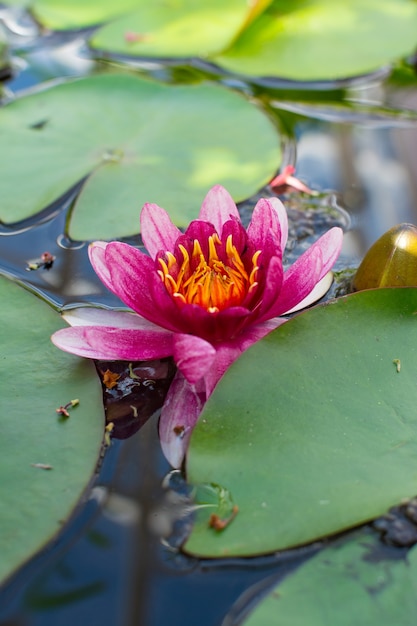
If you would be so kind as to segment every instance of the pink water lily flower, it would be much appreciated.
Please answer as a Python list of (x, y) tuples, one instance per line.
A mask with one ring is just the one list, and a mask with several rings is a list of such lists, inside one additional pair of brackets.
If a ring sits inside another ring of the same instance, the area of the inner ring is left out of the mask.
[(69, 320), (74, 326), (56, 332), (51, 339), (60, 349), (88, 358), (114, 360), (146, 360), (172, 356), (178, 368), (161, 413), (159, 429), (163, 451), (172, 465), (177, 468), (181, 463), (193, 428), (205, 402), (224, 373), (243, 351), (285, 321), (281, 316), (299, 306), (310, 303), (309, 296), (320, 297), (314, 290), (323, 283), (341, 248), (342, 230), (334, 227), (321, 237), (284, 273), (282, 260), (288, 232), (287, 217), (283, 204), (276, 198), (258, 200), (247, 230), (242, 226), (236, 205), (227, 191), (221, 186), (214, 186), (203, 201), (198, 220), (191, 222), (184, 234), (173, 224), (165, 210), (154, 204), (145, 204), (141, 214), (141, 233), (150, 256), (127, 244), (118, 242), (95, 242), (88, 248), (91, 262), (101, 281), (135, 313), (86, 308)]

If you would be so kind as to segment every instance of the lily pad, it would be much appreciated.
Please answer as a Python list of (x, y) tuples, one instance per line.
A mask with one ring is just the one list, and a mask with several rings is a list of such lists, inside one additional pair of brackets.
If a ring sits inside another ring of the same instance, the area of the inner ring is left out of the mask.
[[(1, 153), (2, 186), (0, 217), (4, 222), (13, 223), (35, 214), (55, 200), (81, 179), (87, 178), (75, 202), (69, 225), (69, 235), (75, 239), (113, 239), (133, 234), (139, 231), (139, 210), (145, 202), (154, 202), (166, 208), (178, 225), (185, 225), (196, 216), (204, 195), (213, 184), (223, 184), (238, 202), (250, 196), (270, 180), (280, 164), (280, 140), (275, 126), (260, 109), (241, 95), (221, 86), (206, 84), (190, 86), (168, 86), (126, 74), (110, 74), (69, 81), (17, 100), (0, 109), (0, 132), (6, 149)], [(21, 180), (30, 180), (31, 184), (22, 185)]]
[(121, 14), (127, 11), (135, 10), (136, 0), (120, 0), (116, 3), (110, 0), (77, 0), (2, 0), (2, 3), (9, 6), (24, 6), (29, 8), (38, 21), (43, 25), (51, 29), (60, 30), (76, 29), (101, 23)]
[(417, 384), (417, 288), (365, 290), (296, 316), (248, 350), (228, 371), (209, 400), (191, 437), (187, 461), (187, 479), (192, 484), (215, 484), (228, 492), (238, 512), (220, 533), (211, 527), (210, 515), (222, 517), (219, 506), (202, 507), (184, 549), (193, 554), (211, 557), (265, 553), (304, 544), (373, 519), (401, 500), (417, 493)]
[(245, 622), (245, 626), (286, 626), (290, 625), (305, 626), (350, 626), (354, 624), (358, 626), (390, 626), (397, 624), (403, 626), (414, 626), (417, 612), (417, 547), (410, 551), (405, 558), (391, 558), (382, 552), (377, 539), (370, 534), (360, 534), (338, 545), (325, 549), (287, 578), (264, 600), (255, 609)]
[[(2, 449), (0, 463), (0, 552), (0, 581), (8, 576), (37, 551), (59, 531), (85, 490), (94, 472), (98, 460), (103, 433), (104, 421), (101, 387), (92, 362), (73, 357), (56, 349), (50, 341), (51, 333), (63, 326), (60, 316), (41, 300), (4, 277), (0, 277), (1, 322), (0, 335), (2, 368), (0, 390), (2, 400), (1, 407)], [(75, 399), (79, 399), (79, 406), (68, 407), (69, 417), (59, 416), (55, 409)]]
[(270, 7), (249, 26), (228, 50), (212, 59), (227, 71), (252, 76), (270, 76), (305, 81), (329, 80), (351, 77), (371, 72), (396, 60), (414, 52), (417, 42), (417, 4), (412, 0), (339, 0), (335, 2), (331, 0), (274, 0)]
[(94, 48), (131, 56), (172, 57), (202, 57), (219, 52), (230, 43), (234, 36), (260, 12), (268, 2), (257, 0), (249, 10), (246, 0), (213, 0), (209, 3), (203, 3), (199, 0), (179, 0), (175, 2), (139, 0), (136, 4), (135, 11), (108, 23), (96, 32), (90, 41), (90, 45)]

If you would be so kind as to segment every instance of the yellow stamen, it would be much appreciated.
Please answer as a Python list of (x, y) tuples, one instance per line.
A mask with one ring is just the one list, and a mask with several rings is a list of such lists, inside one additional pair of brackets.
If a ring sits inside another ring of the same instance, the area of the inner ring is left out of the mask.
[(257, 273), (259, 269), (259, 266), (257, 265), (257, 261), (260, 255), (261, 251), (259, 250), (257, 251), (256, 251), (252, 258), (253, 269), (252, 270), (249, 277), (250, 288), (251, 288), (255, 285), (257, 285), (256, 280)]
[(203, 255), (201, 247), (199, 242), (196, 238), (193, 243), (193, 250), (192, 254), (193, 258), (197, 258)]
[(246, 267), (234, 244), (231, 233), (227, 238), (224, 246), (218, 235), (215, 233), (208, 238), (208, 253), (206, 258), (203, 253), (199, 240), (194, 239), (191, 256), (182, 243), (178, 246), (183, 258), (181, 263), (171, 252), (167, 252), (164, 259), (158, 259), (161, 268), (158, 273), (167, 290), (180, 304), (194, 304), (202, 307), (213, 314), (232, 306), (239, 306), (244, 300), (247, 294), (253, 292), (258, 285), (257, 276), (259, 269), (258, 260), (262, 250), (256, 251), (251, 260), (250, 267)]
[(174, 255), (172, 253), (168, 251), (166, 254), (168, 268), (171, 269), (176, 263), (176, 259)]

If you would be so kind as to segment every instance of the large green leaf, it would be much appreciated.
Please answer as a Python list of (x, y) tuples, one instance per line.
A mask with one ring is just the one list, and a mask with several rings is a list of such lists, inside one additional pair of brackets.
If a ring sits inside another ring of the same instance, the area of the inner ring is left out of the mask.
[[(280, 143), (276, 129), (267, 116), (244, 97), (226, 88), (210, 84), (190, 86), (169, 86), (123, 74), (111, 74), (70, 81), (15, 101), (0, 110), (0, 134), (2, 145), (8, 148), (1, 152), (2, 190), (0, 201), (0, 218), (9, 223), (21, 220), (41, 210), (84, 176), (89, 175), (76, 201), (68, 231), (74, 239), (115, 238), (135, 233), (139, 231), (139, 210), (145, 202), (155, 202), (166, 208), (181, 226), (196, 216), (205, 193), (216, 183), (223, 184), (238, 201), (250, 196), (270, 180), (280, 163)], [(22, 186), (22, 179), (31, 182)]]
[[(101, 386), (92, 363), (59, 351), (50, 341), (51, 333), (63, 326), (60, 316), (36, 297), (4, 277), (0, 277), (1, 322), (0, 327), (1, 359), (1, 411), (0, 416), (2, 436), (0, 463), (0, 579), (5, 578), (57, 533), (65, 520), (70, 515), (92, 476), (98, 459), (104, 426)], [(79, 405), (69, 409), (70, 417), (61, 419), (55, 409), (74, 399), (79, 399)], [(49, 470), (41, 466), (52, 466)]]
[(119, 0), (115, 3), (114, 0), (82, 0), (2, 0), (2, 4), (13, 6), (25, 6), (31, 9), (36, 18), (45, 26), (52, 29), (61, 30), (79, 28), (104, 22), (127, 11), (133, 10), (138, 0)]
[(374, 536), (361, 534), (344, 543), (325, 549), (282, 582), (268, 597), (259, 604), (246, 622), (244, 626), (353, 626), (400, 626), (414, 626), (416, 622), (417, 606), (417, 549), (415, 548), (408, 553), (406, 558), (390, 558), (382, 553)]
[[(194, 554), (207, 556), (246, 555), (269, 552), (302, 544), (375, 518), (401, 499), (417, 493), (417, 383), (417, 288), (399, 288), (360, 292), (300, 314), (251, 348), (230, 368), (210, 398), (192, 435), (187, 460), (187, 480), (196, 485), (215, 484), (218, 493), (228, 493), (228, 501), (240, 509), (235, 517), (221, 533), (210, 527), (209, 518), (212, 512), (222, 519), (229, 516), (224, 497), (211, 498), (212, 506), (201, 509), (184, 549)], [(206, 488), (197, 490), (197, 503), (207, 503)]]
[[(244, 0), (213, 0), (209, 3), (205, 3), (200, 0), (179, 0), (169, 3), (163, 0), (150, 1), (140, 0), (136, 4), (135, 11), (105, 25), (95, 34), (90, 42), (93, 48), (131, 55), (162, 57), (188, 57), (205, 56), (219, 52), (226, 47), (245, 22), (248, 11), (248, 3)], [(262, 6), (266, 1), (255, 3)]]
[[(156, 23), (160, 25), (168, 20), (177, 21), (182, 19), (185, 13), (191, 14), (200, 9), (200, 19), (193, 25), (203, 33), (207, 31), (205, 21), (215, 19), (219, 35), (228, 23), (232, 25), (237, 17), (236, 27), (229, 35), (233, 35), (250, 22), (269, 4), (272, 0), (255, 0), (251, 2), (249, 8), (246, 0), (227, 0), (210, 2), (210, 6), (205, 5), (197, 0), (154, 0), (150, 2), (143, 0), (120, 0), (116, 3), (112, 0), (50, 0), (2, 0), (2, 4), (13, 6), (24, 6), (30, 8), (36, 17), (41, 23), (49, 28), (59, 30), (71, 29), (89, 26), (106, 22), (125, 13), (134, 11), (142, 5), (143, 15), (144, 20), (154, 17), (152, 25)], [(132, 24), (128, 21), (127, 31), (132, 31)], [(187, 31), (187, 35), (195, 36), (194, 34)], [(151, 5), (148, 12), (146, 5)], [(216, 36), (214, 31), (211, 36)]]
[(413, 52), (417, 44), (417, 3), (413, 0), (339, 0), (274, 0), (270, 8), (256, 20), (224, 54), (214, 58), (215, 62), (230, 71), (252, 76), (276, 76), (296, 80), (328, 80), (358, 75), (373, 71)]

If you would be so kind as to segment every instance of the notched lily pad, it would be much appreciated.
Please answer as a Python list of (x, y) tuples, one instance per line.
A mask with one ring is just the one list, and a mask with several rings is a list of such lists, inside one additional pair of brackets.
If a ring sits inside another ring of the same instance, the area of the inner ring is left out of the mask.
[(304, 544), (376, 518), (398, 502), (417, 493), (417, 384), (417, 288), (366, 290), (298, 315), (252, 347), (230, 368), (213, 393), (191, 437), (186, 468), (190, 484), (219, 483), (232, 494), (240, 512), (223, 533), (213, 533), (209, 527), (209, 510), (199, 509), (194, 527), (184, 549), (195, 555), (211, 557), (265, 553)]
[[(139, 232), (139, 211), (145, 202), (154, 202), (166, 208), (178, 225), (185, 225), (194, 218), (205, 194), (213, 184), (223, 184), (237, 201), (247, 198), (270, 180), (280, 163), (280, 140), (275, 126), (260, 109), (241, 95), (218, 85), (169, 86), (125, 74), (108, 74), (66, 82), (15, 101), (0, 110), (0, 132), (7, 149), (0, 157), (0, 166), (3, 173), (0, 206), (0, 219), (7, 223), (14, 223), (33, 215), (55, 200), (83, 178), (87, 178), (75, 202), (68, 227), (70, 237), (77, 240), (121, 238)], [(22, 178), (31, 184), (21, 185)]]
[[(63, 326), (60, 316), (41, 300), (4, 277), (0, 277), (1, 326), (0, 333), (2, 372), (0, 381), (2, 446), (0, 461), (0, 500), (2, 504), (0, 514), (0, 581), (7, 577), (57, 533), (73, 510), (92, 477), (98, 460), (104, 427), (104, 416), (101, 387), (92, 362), (74, 357), (55, 348), (50, 341), (51, 333)], [(56, 409), (66, 405), (66, 409), (57, 414)], [(70, 406), (70, 400), (79, 400)]]
[[(247, 21), (253, 19), (254, 6), (250, 11), (246, 0), (213, 0), (209, 3), (203, 3), (199, 0), (180, 0), (169, 3), (158, 0), (151, 3), (147, 0), (136, 2), (135, 11), (105, 25), (95, 33), (90, 41), (91, 46), (96, 49), (132, 56), (157, 57), (203, 57), (219, 52), (227, 46)], [(264, 1), (252, 3), (260, 10), (269, 2)]]
[(76, 0), (2, 0), (2, 3), (9, 6), (26, 6), (40, 23), (48, 28), (56, 30), (63, 30), (76, 29), (102, 23), (119, 15), (127, 11), (135, 10), (136, 0), (120, 0), (116, 3), (109, 0)]

